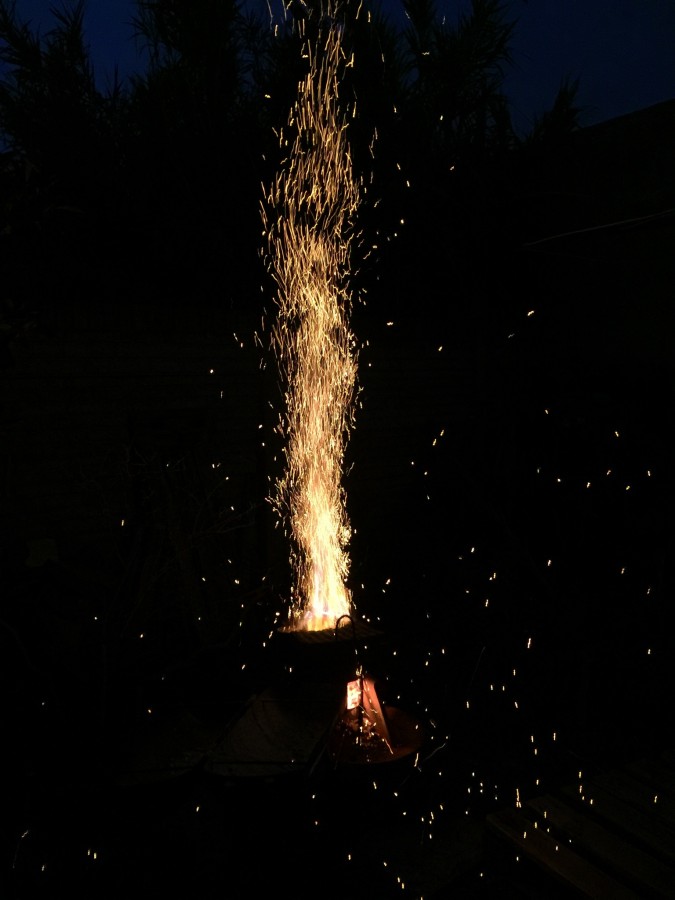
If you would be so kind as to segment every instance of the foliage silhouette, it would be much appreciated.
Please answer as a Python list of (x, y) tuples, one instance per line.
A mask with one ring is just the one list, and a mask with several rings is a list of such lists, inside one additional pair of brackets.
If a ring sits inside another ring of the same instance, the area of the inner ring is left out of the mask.
[[(84, 40), (85, 3), (53, 8), (54, 27), (43, 36), (19, 19), (13, 3), (0, 0), (0, 134), (8, 163), (2, 172), (11, 199), (3, 208), (2, 242), (7, 261), (5, 288), (17, 300), (40, 296), (47, 308), (97, 295), (112, 304), (180, 301), (183, 296), (220, 303), (224, 291), (246, 298), (257, 288), (258, 202), (261, 182), (267, 183), (278, 162), (277, 130), (284, 124), (305, 62), (300, 55), (299, 21), (318, 23), (321, 4), (291, 4), (276, 25), (232, 0), (139, 0), (133, 25), (146, 53), (144, 70), (101, 91)], [(441, 20), (432, 0), (406, 0), (407, 27), (399, 29), (374, 5), (369, 8), (350, 0), (340, 7), (346, 54), (355, 54), (344, 83), (344, 102), (356, 111), (349, 128), (354, 161), (370, 187), (369, 203), (362, 213), (372, 244), (389, 239), (403, 213), (427, 217), (426, 227), (466, 233), (471, 242), (485, 242), (484, 210), (503, 203), (504, 159), (534, 146), (548, 150), (577, 127), (576, 84), (566, 82), (554, 104), (522, 141), (514, 135), (502, 86), (514, 27), (499, 0), (476, 0), (454, 26)], [(37, 254), (45, 262), (38, 272), (28, 261)], [(414, 200), (405, 182), (415, 184)]]

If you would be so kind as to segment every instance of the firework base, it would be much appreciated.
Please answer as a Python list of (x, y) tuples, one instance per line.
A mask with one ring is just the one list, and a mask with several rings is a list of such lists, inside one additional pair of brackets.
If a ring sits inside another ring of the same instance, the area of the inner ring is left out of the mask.
[(417, 752), (423, 744), (424, 733), (419, 722), (403, 710), (395, 707), (386, 707), (386, 716), (389, 741), (385, 740), (376, 731), (364, 732), (354, 728), (353, 723), (343, 716), (332, 731), (328, 745), (328, 753), (336, 765), (358, 766), (394, 763)]
[(383, 638), (384, 634), (365, 622), (350, 622), (335, 628), (311, 631), (282, 628), (275, 633), (274, 642), (277, 660), (288, 670), (310, 679), (346, 681), (352, 679), (360, 661), (360, 653)]

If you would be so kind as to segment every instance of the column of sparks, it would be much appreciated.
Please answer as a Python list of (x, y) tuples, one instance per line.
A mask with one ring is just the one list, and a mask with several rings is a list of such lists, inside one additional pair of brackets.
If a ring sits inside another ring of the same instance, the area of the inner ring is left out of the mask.
[(344, 454), (353, 419), (357, 372), (355, 341), (349, 326), (350, 299), (349, 288), (350, 250), (354, 236), (353, 219), (359, 200), (359, 186), (354, 176), (347, 137), (347, 115), (341, 108), (337, 86), (347, 64), (334, 9), (327, 9), (312, 41), (303, 27), (303, 55), (308, 61), (308, 73), (298, 86), (298, 96), (289, 116), (287, 134), (281, 133), (281, 147), (286, 156), (261, 206), (267, 255), (277, 289), (277, 318), (272, 330), (272, 344), (283, 380), (285, 405), (277, 427), (284, 442), (285, 468), (270, 499), (291, 541), (290, 560), (294, 579), (288, 627), (297, 630), (316, 630), (334, 627), (339, 617), (351, 613), (351, 596), (346, 584), (350, 563), (348, 549), (351, 532), (343, 483)]

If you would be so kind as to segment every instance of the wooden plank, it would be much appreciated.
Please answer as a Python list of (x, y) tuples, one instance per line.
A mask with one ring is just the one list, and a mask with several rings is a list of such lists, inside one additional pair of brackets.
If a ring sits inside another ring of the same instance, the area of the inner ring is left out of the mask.
[(675, 771), (672, 767), (661, 761), (649, 759), (641, 759), (629, 763), (622, 767), (627, 773), (649, 785), (654, 789), (654, 793), (662, 799), (667, 798), (672, 804), (675, 800)]
[(648, 890), (657, 896), (665, 898), (675, 898), (675, 869), (661, 862), (623, 837), (611, 831), (593, 819), (589, 807), (586, 813), (575, 810), (553, 796), (547, 795), (530, 800), (525, 806), (541, 817), (539, 828), (551, 827), (561, 838), (572, 839), (572, 845), (600, 863), (603, 868), (616, 875), (623, 881), (644, 893)]
[[(591, 798), (593, 802), (592, 807), (594, 815), (603, 819), (619, 830), (631, 836), (645, 848), (659, 855), (665, 862), (675, 864), (675, 834), (665, 827), (651, 816), (632, 807), (624, 801), (598, 786), (593, 791)], [(560, 793), (573, 803), (583, 804), (577, 786), (563, 786)], [(583, 806), (590, 805), (590, 800), (586, 800)]]
[(567, 845), (540, 828), (535, 828), (525, 815), (515, 809), (507, 808), (487, 816), (487, 823), (495, 831), (524, 853), (527, 857), (553, 875), (586, 896), (599, 900), (637, 900), (640, 896), (629, 887), (578, 854)]
[(601, 788), (613, 794), (618, 798), (630, 804), (642, 812), (656, 817), (675, 830), (675, 800), (666, 796), (658, 797), (658, 792), (642, 781), (634, 777), (625, 771), (615, 770), (593, 777), (584, 783), (584, 791), (589, 796), (593, 795), (594, 790)]

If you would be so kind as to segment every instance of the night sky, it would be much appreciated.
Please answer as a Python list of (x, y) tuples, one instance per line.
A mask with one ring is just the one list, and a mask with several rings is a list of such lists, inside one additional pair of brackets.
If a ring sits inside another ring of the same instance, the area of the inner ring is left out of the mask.
[[(668, 0), (548, 0), (513, 0), (506, 4), (510, 19), (518, 21), (512, 45), (513, 65), (504, 85), (511, 101), (514, 121), (519, 130), (527, 130), (533, 117), (550, 106), (563, 78), (580, 79), (579, 102), (583, 109), (582, 124), (590, 124), (637, 110), (675, 97), (675, 5)], [(129, 0), (97, 0), (88, 5), (86, 20), (92, 55), (100, 83), (104, 86), (117, 63), (121, 77), (138, 70), (138, 51), (130, 23), (135, 7)], [(17, 0), (16, 7), (22, 18), (31, 19), (44, 30), (49, 29), (51, 0)], [(437, 8), (453, 20), (468, 3), (455, 0), (441, 0)], [(393, 0), (384, 0), (382, 7), (394, 21), (403, 21), (402, 4)]]

